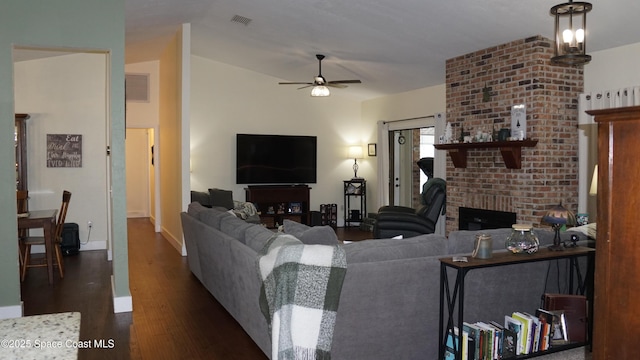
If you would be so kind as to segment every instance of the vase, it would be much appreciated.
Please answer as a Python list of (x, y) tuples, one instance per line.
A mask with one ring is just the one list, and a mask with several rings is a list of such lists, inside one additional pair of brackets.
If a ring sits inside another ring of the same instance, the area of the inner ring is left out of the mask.
[(539, 245), (539, 241), (532, 229), (532, 224), (514, 224), (512, 227), (512, 231), (510, 235), (507, 239), (505, 245), (508, 250), (515, 254), (532, 254), (538, 251)]

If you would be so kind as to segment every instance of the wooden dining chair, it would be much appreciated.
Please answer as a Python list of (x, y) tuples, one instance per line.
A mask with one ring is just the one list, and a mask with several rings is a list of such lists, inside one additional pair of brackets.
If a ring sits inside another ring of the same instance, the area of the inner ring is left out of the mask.
[(17, 190), (17, 213), (19, 214), (24, 213), (28, 211), (28, 191), (26, 190)]
[[(53, 245), (55, 253), (55, 259), (54, 266), (58, 266), (60, 277), (64, 278), (64, 267), (60, 245), (61, 241), (62, 232), (71, 196), (71, 192), (65, 190), (63, 193), (62, 202), (53, 236)], [(34, 237), (28, 236), (20, 240), (24, 247), (24, 255), (21, 274), (21, 281), (24, 281), (27, 268), (34, 267), (47, 267), (46, 256), (44, 261), (34, 264), (30, 263), (30, 254), (32, 245), (45, 245), (45, 240), (44, 236), (38, 236)]]

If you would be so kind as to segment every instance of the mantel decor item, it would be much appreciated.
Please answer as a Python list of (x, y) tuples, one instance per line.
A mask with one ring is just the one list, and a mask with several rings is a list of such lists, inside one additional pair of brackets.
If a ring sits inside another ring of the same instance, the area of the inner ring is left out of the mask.
[(554, 240), (554, 244), (548, 247), (551, 251), (560, 251), (565, 250), (561, 244), (560, 234), (560, 230), (564, 225), (574, 226), (576, 223), (576, 219), (574, 214), (570, 211), (563, 207), (561, 203), (552, 208), (543, 216), (542, 221), (552, 226), (552, 228), (555, 232)]
[(560, 4), (552, 7), (550, 12), (555, 18), (555, 56), (551, 58), (551, 62), (555, 64), (574, 65), (581, 65), (590, 62), (591, 56), (586, 54), (586, 37), (587, 33), (586, 24), (586, 14), (592, 10), (592, 4), (587, 2), (574, 2), (571, 0), (569, 2)]
[(506, 241), (505, 247), (514, 254), (532, 254), (538, 251), (539, 245), (539, 241), (532, 229), (532, 224), (512, 224), (512, 232)]

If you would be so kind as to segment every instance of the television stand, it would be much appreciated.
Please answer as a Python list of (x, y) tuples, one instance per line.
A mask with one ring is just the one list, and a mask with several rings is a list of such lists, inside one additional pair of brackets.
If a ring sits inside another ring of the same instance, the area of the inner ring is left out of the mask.
[(251, 185), (245, 188), (246, 201), (251, 202), (256, 206), (262, 224), (269, 228), (277, 228), (286, 219), (310, 225), (310, 187), (302, 183), (297, 185)]

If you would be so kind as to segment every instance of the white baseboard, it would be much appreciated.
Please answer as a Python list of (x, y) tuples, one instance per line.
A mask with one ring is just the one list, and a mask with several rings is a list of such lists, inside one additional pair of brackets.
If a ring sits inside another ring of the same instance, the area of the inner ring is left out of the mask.
[[(81, 244), (81, 246), (80, 251), (97, 250), (103, 250), (107, 249), (107, 242), (104, 240), (93, 240), (95, 241), (91, 241), (86, 244)], [(45, 253), (45, 249), (44, 245), (33, 245), (32, 248), (31, 253)]]
[(0, 307), (0, 319), (3, 319), (18, 318), (23, 316), (23, 304), (21, 301), (20, 305), (17, 305)]
[(184, 256), (183, 251), (183, 247), (182, 240), (177, 238), (163, 227), (161, 233), (168, 241), (180, 254)]
[(85, 244), (81, 242), (81, 246), (80, 251), (91, 250), (103, 250), (107, 249), (107, 241), (105, 240), (92, 240)]
[(115, 287), (113, 275), (111, 277), (112, 290), (114, 310), (114, 313), (131, 312), (133, 311), (132, 302), (132, 295), (127, 296), (115, 297)]

